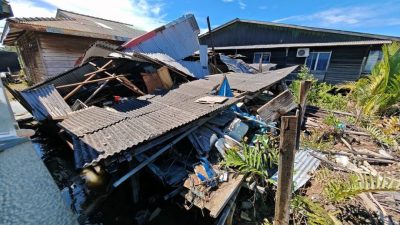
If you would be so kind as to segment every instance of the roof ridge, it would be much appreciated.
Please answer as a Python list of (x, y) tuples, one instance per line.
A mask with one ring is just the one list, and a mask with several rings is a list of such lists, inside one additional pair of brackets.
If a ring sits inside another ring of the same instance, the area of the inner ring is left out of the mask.
[[(57, 11), (56, 16), (57, 18), (58, 13), (61, 12), (65, 12), (74, 14), (87, 17), (98, 19), (111, 22), (117, 23), (125, 25), (133, 26), (136, 30), (137, 29), (134, 25), (126, 23), (113, 20), (103, 18), (99, 17), (91, 16), (92, 15), (87, 15), (66, 10), (58, 8)], [(70, 18), (72, 18), (71, 16)]]
[(303, 25), (299, 25), (286, 23), (282, 23), (269, 21), (253, 20), (243, 19), (237, 18), (239, 22), (252, 23), (258, 23), (268, 25), (278, 26), (282, 26), (291, 27), (299, 29), (308, 29), (319, 30), (328, 32), (341, 33), (346, 33), (350, 35), (368, 35), (379, 36), (382, 38), (399, 38), (399, 37), (387, 35), (369, 33), (365, 32), (354, 31), (346, 30), (335, 29), (331, 28), (315, 27)]
[[(353, 31), (327, 28), (299, 25), (282, 23), (265, 21), (257, 20), (243, 19), (239, 18), (235, 18), (211, 30), (213, 32), (217, 31), (237, 22), (250, 23), (254, 23), (264, 25), (277, 26), (281, 26), (296, 29), (311, 30), (323, 32), (338, 33), (346, 35), (360, 36), (367, 37), (371, 37), (383, 39), (388, 40), (386, 39), (395, 40), (400, 40), (400, 37), (387, 35), (369, 33)], [(210, 32), (206, 32), (198, 36), (200, 37), (200, 38), (208, 35), (209, 33)]]
[(76, 19), (75, 18), (65, 17), (16, 17), (12, 18), (8, 18), (7, 20), (15, 22), (22, 22), (39, 21), (76, 21)]

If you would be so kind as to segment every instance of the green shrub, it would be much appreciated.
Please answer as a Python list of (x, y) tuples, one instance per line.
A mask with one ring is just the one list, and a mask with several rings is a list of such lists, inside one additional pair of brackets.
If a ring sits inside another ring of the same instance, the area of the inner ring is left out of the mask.
[(289, 87), (298, 102), (299, 102), (299, 91), (301, 82), (307, 80), (312, 81), (311, 87), (307, 95), (307, 104), (316, 106), (327, 109), (334, 110), (346, 110), (346, 98), (340, 94), (332, 94), (328, 92), (332, 91), (335, 87), (335, 86), (322, 82), (318, 82), (314, 77), (309, 71), (307, 67), (303, 66), (298, 74), (298, 79), (293, 81)]

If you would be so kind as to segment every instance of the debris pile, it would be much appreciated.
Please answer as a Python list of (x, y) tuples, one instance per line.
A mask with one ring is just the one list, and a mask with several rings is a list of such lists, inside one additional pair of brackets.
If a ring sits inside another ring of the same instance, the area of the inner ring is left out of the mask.
[[(98, 42), (91, 46), (79, 60), (75, 68), (44, 81), (14, 95), (32, 114), (39, 123), (39, 128), (55, 136), (68, 148), (66, 154), (73, 163), (75, 172), (68, 178), (62, 192), (73, 210), (78, 214), (80, 223), (129, 224), (140, 224), (153, 223), (158, 218), (188, 215), (189, 220), (174, 218), (182, 223), (193, 221), (192, 215), (199, 219), (198, 223), (231, 224), (235, 221), (244, 222), (261, 222), (265, 218), (271, 218), (275, 209), (275, 221), (288, 221), (290, 196), (294, 193), (292, 204), (299, 204), (292, 211), (293, 220), (311, 218), (319, 210), (318, 216), (324, 216), (324, 209), (299, 193), (311, 196), (317, 192), (316, 185), (327, 185), (334, 191), (337, 186), (346, 188), (352, 184), (331, 183), (315, 177), (329, 176), (320, 167), (338, 169), (337, 182), (345, 181), (347, 176), (343, 172), (367, 173), (380, 177), (379, 171), (385, 170), (382, 164), (397, 168), (399, 157), (385, 151), (377, 151), (374, 143), (372, 148), (353, 146), (368, 143), (372, 134), (336, 121), (336, 116), (353, 117), (350, 113), (328, 111), (310, 106), (306, 108), (306, 98), (310, 83), (302, 83), (298, 104), (284, 79), (296, 70), (297, 66), (274, 70), (272, 65), (248, 65), (237, 58), (209, 52), (207, 46), (200, 46), (198, 40), (199, 28), (193, 15), (187, 15), (119, 46)], [(385, 186), (386, 178), (382, 177), (372, 184)], [(334, 146), (323, 145), (332, 138), (336, 141)], [(390, 190), (397, 190), (396, 181), (389, 186)], [(385, 201), (394, 211), (397, 206)], [(306, 141), (315, 137), (319, 141)], [(311, 188), (304, 188), (311, 181)], [(305, 132), (299, 132), (304, 124)], [(327, 218), (332, 219), (327, 211)]]

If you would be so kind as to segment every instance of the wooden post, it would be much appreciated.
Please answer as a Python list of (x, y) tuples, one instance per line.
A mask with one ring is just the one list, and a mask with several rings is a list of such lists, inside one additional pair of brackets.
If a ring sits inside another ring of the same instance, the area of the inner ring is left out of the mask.
[(306, 107), (307, 94), (310, 88), (311, 88), (312, 82), (307, 80), (306, 81), (302, 81), (300, 85), (299, 102), (299, 114), (298, 129), (297, 138), (296, 149), (299, 149), (300, 137), (300, 130), (303, 124)]
[(298, 124), (299, 118), (299, 114), (297, 110), (297, 116), (283, 116), (281, 120), (280, 155), (278, 169), (278, 181), (275, 204), (275, 212), (274, 225), (285, 225), (289, 224), (289, 212), (290, 202), (292, 191), (293, 174), (295, 153), (296, 146), (297, 140), (297, 134), (299, 129)]
[(215, 66), (217, 66), (217, 62), (215, 57), (216, 53), (215, 55), (214, 41), (213, 39), (212, 32), (210, 23), (210, 19), (208, 15), (207, 17), (207, 22), (209, 33), (210, 41), (213, 54), (212, 53), (213, 57), (213, 62)]

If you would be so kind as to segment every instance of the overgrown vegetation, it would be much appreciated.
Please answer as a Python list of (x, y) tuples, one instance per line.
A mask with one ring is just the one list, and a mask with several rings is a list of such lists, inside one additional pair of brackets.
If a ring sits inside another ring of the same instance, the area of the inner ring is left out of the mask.
[[(327, 150), (335, 154), (335, 145), (339, 149), (346, 148), (352, 151), (365, 150), (374, 152), (379, 155), (378, 149), (384, 149), (397, 160), (395, 153), (399, 149), (400, 136), (400, 43), (395, 43), (383, 46), (383, 60), (377, 64), (370, 75), (357, 81), (339, 87), (346, 88), (351, 91), (345, 96), (334, 94), (336, 87), (325, 83), (319, 82), (311, 75), (307, 68), (303, 67), (297, 78), (289, 87), (298, 101), (301, 80), (312, 80), (312, 85), (307, 97), (307, 104), (319, 107), (323, 109), (312, 116), (307, 126), (307, 130), (302, 132), (300, 144), (305, 148)], [(340, 219), (346, 213), (341, 206), (350, 206), (354, 204), (359, 204), (360, 200), (353, 197), (363, 193), (400, 191), (400, 181), (384, 175), (338, 172), (323, 168), (316, 173), (314, 182), (317, 186), (309, 193), (311, 197), (296, 195), (292, 200), (293, 224), (342, 224), (336, 217), (337, 212)], [(365, 162), (370, 166), (367, 157), (361, 156), (352, 158), (351, 153), (347, 158), (353, 167), (358, 167), (359, 163), (363, 163), (358, 169), (371, 173), (376, 169), (363, 166)], [(335, 163), (332, 157), (327, 155), (326, 159)], [(313, 191), (317, 191), (316, 202), (314, 198)], [(347, 113), (331, 111), (346, 111)]]
[(316, 106), (332, 110), (346, 110), (346, 98), (340, 94), (331, 94), (330, 91), (334, 90), (335, 86), (322, 82), (318, 82), (310, 72), (307, 67), (303, 66), (298, 74), (298, 78), (291, 83), (289, 87), (298, 102), (299, 102), (299, 93), (300, 85), (301, 81), (310, 80), (312, 84), (310, 89), (307, 95), (307, 104)]
[(296, 195), (292, 200), (291, 204), (291, 208), (295, 211), (295, 213), (304, 215), (306, 218), (307, 224), (314, 225), (337, 225), (341, 224), (336, 218), (333, 214), (326, 211), (321, 204), (314, 202), (310, 199), (304, 196), (298, 195)]
[(332, 136), (324, 134), (324, 132), (314, 130), (310, 133), (302, 133), (300, 137), (300, 144), (302, 148), (317, 150), (325, 150), (330, 149), (332, 145), (331, 142), (333, 138)]
[(355, 82), (351, 82), (341, 87), (350, 89), (349, 98), (353, 104), (358, 118), (365, 116), (369, 117), (370, 116), (386, 114), (388, 110), (400, 102), (400, 42), (394, 42), (394, 43), (382, 46), (383, 58), (374, 68), (369, 76), (362, 78)]

